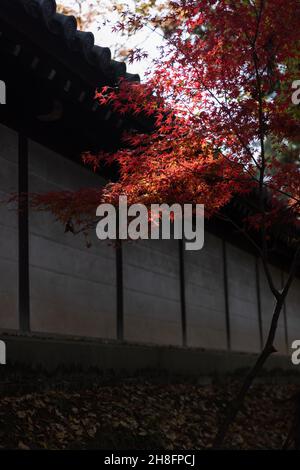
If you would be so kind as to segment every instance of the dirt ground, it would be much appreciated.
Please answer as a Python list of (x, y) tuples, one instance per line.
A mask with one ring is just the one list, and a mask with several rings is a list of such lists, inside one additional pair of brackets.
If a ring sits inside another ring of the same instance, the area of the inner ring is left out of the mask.
[[(106, 449), (185, 450), (211, 448), (213, 438), (228, 401), (234, 398), (239, 383), (237, 379), (224, 382), (200, 381), (195, 379), (144, 377), (124, 378), (104, 377), (95, 372), (60, 373), (50, 376), (37, 371), (24, 373), (16, 370), (10, 373), (0, 374), (0, 449)], [(242, 411), (229, 433), (226, 446), (232, 449), (281, 449), (291, 428), (297, 409), (296, 397), (300, 390), (300, 385), (288, 384), (274, 378), (274, 383), (254, 385)]]

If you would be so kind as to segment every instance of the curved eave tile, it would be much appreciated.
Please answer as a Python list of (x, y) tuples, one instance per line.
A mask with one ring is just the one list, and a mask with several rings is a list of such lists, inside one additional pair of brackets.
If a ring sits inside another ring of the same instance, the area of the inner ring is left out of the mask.
[(127, 73), (126, 63), (112, 60), (111, 56), (111, 52), (109, 48), (96, 45), (94, 35), (90, 32), (84, 32), (77, 29), (77, 22), (75, 17), (61, 14), (57, 12), (56, 0), (15, 0), (25, 9), (27, 14), (38, 21), (42, 20), (45, 26), (50, 33), (60, 37), (62, 41), (70, 50), (75, 51), (82, 55), (84, 59), (95, 69), (95, 76), (99, 75), (99, 78), (104, 73), (110, 77), (116, 82), (122, 77), (131, 82), (140, 81), (139, 75)]

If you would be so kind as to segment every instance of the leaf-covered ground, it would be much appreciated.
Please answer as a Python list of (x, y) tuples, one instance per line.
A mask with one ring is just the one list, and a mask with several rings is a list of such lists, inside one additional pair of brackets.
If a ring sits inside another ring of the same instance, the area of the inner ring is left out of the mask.
[[(0, 448), (41, 449), (201, 449), (210, 446), (215, 433), (217, 424), (228, 400), (234, 397), (237, 385), (236, 381), (220, 384), (200, 384), (195, 381), (179, 379), (166, 380), (154, 378), (112, 379), (98, 380), (96, 373), (80, 374), (75, 376), (68, 374), (55, 379), (34, 374), (24, 377), (1, 377), (0, 398)], [(230, 434), (227, 443), (227, 447), (239, 449), (280, 449), (285, 441), (295, 413), (295, 401), (289, 399), (297, 393), (300, 386), (283, 384), (254, 385), (244, 408)]]

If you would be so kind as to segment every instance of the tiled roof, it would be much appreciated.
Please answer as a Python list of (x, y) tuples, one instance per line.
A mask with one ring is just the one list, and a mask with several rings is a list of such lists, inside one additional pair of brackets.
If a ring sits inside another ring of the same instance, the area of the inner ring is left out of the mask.
[(139, 76), (134, 74), (127, 73), (126, 68), (126, 64), (123, 62), (116, 61), (111, 58), (111, 52), (109, 48), (96, 45), (94, 35), (90, 32), (85, 32), (77, 30), (77, 22), (75, 16), (68, 16), (57, 12), (56, 0), (10, 0), (16, 2), (22, 8), (33, 18), (37, 21), (42, 21), (49, 32), (59, 38), (64, 46), (68, 47), (70, 51), (78, 53), (95, 71), (95, 77), (106, 75), (113, 81), (117, 82), (119, 78), (123, 77), (130, 81), (139, 81)]

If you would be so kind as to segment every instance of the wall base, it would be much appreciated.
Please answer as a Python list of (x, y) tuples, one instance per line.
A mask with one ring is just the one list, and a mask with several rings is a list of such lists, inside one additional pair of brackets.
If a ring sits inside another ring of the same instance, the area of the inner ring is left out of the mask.
[[(133, 374), (148, 370), (164, 373), (183, 375), (213, 376), (233, 374), (250, 367), (254, 363), (256, 356), (255, 354), (174, 347), (111, 342), (99, 340), (52, 337), (46, 336), (16, 335), (1, 333), (0, 339), (5, 341), (7, 350), (7, 363), (11, 365), (22, 365), (34, 368), (41, 367), (46, 370), (53, 371), (60, 367), (72, 368), (79, 367), (84, 369), (97, 368), (102, 371), (112, 371), (116, 374)], [(276, 355), (270, 357), (264, 370), (269, 373), (280, 371), (287, 373), (300, 374), (300, 367), (292, 364), (289, 356)]]

